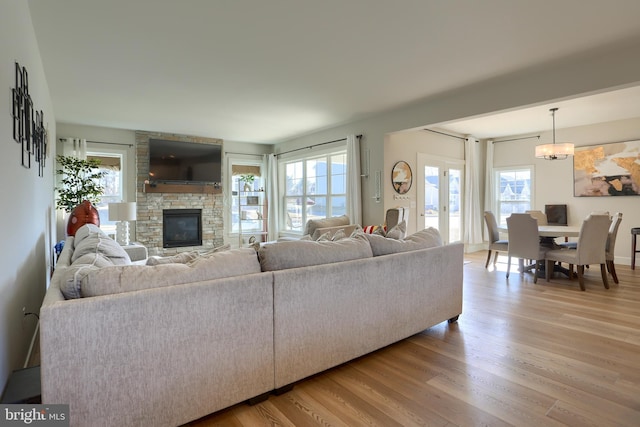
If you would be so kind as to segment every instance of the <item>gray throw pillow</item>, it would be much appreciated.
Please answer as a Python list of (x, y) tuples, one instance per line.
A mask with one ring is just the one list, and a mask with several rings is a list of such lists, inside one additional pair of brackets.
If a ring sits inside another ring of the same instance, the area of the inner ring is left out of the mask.
[(81, 257), (88, 254), (100, 254), (110, 259), (114, 265), (130, 265), (131, 261), (129, 256), (122, 246), (112, 239), (107, 236), (100, 228), (93, 224), (85, 224), (77, 230), (75, 238), (73, 242), (74, 246), (74, 250), (70, 261), (74, 263)]

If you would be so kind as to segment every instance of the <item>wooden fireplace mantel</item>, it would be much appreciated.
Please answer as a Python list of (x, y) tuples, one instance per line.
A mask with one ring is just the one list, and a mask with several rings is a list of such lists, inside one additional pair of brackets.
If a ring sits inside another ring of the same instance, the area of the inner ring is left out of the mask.
[(222, 188), (216, 188), (212, 185), (198, 184), (169, 184), (155, 183), (157, 184), (144, 183), (144, 193), (182, 193), (205, 194), (222, 194)]

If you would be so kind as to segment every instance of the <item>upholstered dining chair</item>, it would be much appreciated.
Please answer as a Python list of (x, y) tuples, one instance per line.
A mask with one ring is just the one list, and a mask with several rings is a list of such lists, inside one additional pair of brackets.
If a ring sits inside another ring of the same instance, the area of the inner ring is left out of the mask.
[(493, 250), (495, 254), (493, 263), (495, 264), (497, 262), (498, 252), (508, 252), (508, 240), (500, 240), (499, 232), (497, 223), (494, 214), (490, 211), (485, 211), (484, 214), (486, 224), (488, 229), (489, 245), (487, 258), (485, 268), (489, 268), (488, 267), (491, 257), (491, 253)]
[(548, 222), (547, 215), (543, 212), (539, 210), (528, 210), (524, 212), (532, 217), (537, 220), (537, 225), (548, 225)]
[(606, 246), (611, 220), (608, 215), (589, 215), (582, 224), (576, 249), (566, 248), (547, 251), (545, 258), (546, 262), (546, 280), (550, 281), (551, 275), (553, 271), (555, 262), (559, 262), (569, 264), (569, 270), (570, 278), (573, 274), (573, 267), (575, 264), (581, 291), (585, 291), (584, 278), (584, 266), (591, 264), (600, 264), (603, 283), (605, 288), (609, 289), (606, 267)]
[(615, 269), (614, 260), (614, 256), (615, 244), (618, 231), (620, 224), (622, 220), (622, 213), (618, 212), (613, 216), (609, 230), (606, 245), (606, 261), (607, 269), (612, 276), (615, 284), (619, 283), (619, 281)]
[(536, 261), (533, 267), (534, 279), (534, 283), (537, 283), (538, 272), (544, 262), (546, 253), (548, 249), (540, 245), (540, 239), (538, 231), (538, 223), (530, 214), (514, 213), (506, 219), (509, 237), (508, 250), (508, 263), (506, 277), (509, 277), (512, 256), (519, 259), (520, 274), (524, 274), (524, 259)]

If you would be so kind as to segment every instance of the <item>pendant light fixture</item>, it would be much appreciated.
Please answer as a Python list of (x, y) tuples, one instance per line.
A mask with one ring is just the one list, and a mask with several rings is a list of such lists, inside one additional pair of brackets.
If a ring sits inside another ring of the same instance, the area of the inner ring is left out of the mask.
[(535, 151), (535, 157), (548, 160), (563, 160), (570, 156), (574, 155), (574, 144), (570, 143), (556, 143), (555, 136), (555, 113), (559, 108), (552, 108), (550, 109), (553, 119), (553, 144), (545, 144), (536, 146)]

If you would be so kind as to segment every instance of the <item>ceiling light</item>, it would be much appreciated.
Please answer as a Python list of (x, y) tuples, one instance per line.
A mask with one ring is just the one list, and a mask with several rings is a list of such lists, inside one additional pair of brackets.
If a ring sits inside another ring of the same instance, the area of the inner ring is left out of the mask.
[(536, 146), (535, 151), (535, 157), (550, 160), (565, 159), (569, 156), (574, 155), (574, 143), (556, 143), (555, 136), (555, 113), (559, 108), (552, 108), (551, 111), (553, 119), (553, 144), (545, 144)]

